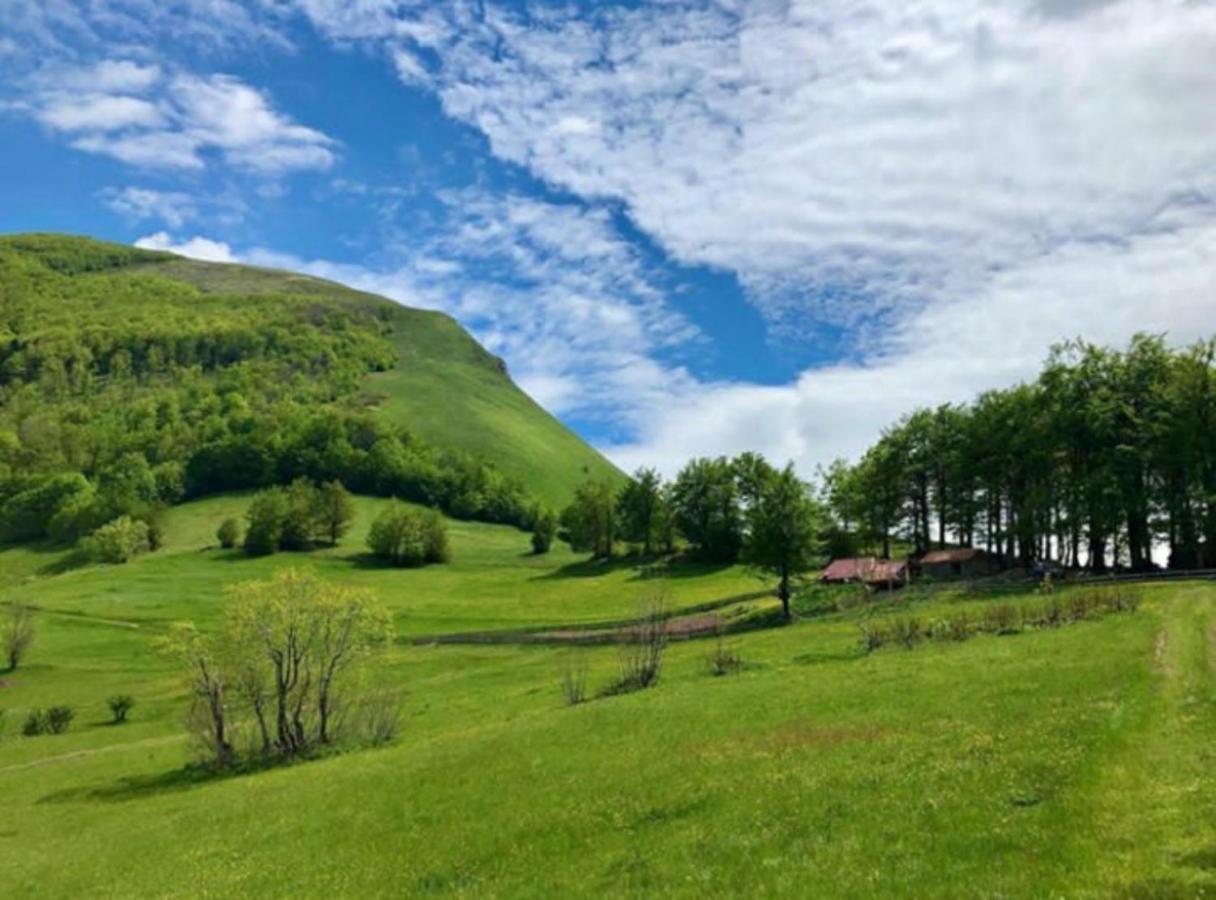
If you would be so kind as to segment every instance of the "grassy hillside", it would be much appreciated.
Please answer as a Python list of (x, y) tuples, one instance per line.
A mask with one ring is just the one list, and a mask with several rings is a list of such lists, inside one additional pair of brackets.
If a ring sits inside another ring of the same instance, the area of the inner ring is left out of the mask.
[[(497, 525), (453, 524), (453, 564), (406, 572), (368, 568), (359, 557), (359, 533), (380, 501), (361, 501), (356, 531), (335, 552), (252, 560), (214, 549), (211, 529), (244, 500), (221, 496), (173, 510), (165, 550), (120, 568), (75, 567), (62, 552), (26, 547), (0, 551), (0, 567), (11, 576), (0, 602), (23, 598), (41, 606), (41, 635), (27, 666), (1, 677), (0, 706), (8, 710), (6, 738), (0, 745), (0, 878), (6, 896), (447, 896), (1144, 896), (1200, 896), (1215, 890), (1216, 784), (1210, 759), (1216, 732), (1216, 586), (1194, 582), (1147, 588), (1139, 611), (1014, 634), (860, 651), (859, 623), (983, 613), (994, 601), (952, 591), (910, 593), (839, 612), (821, 611), (792, 626), (727, 638), (746, 665), (735, 675), (716, 679), (706, 671), (713, 640), (672, 644), (657, 688), (566, 708), (559, 690), (559, 669), (577, 654), (587, 661), (593, 690), (615, 677), (616, 647), (415, 645), (408, 637), (447, 631), (576, 623), (626, 616), (640, 595), (662, 588), (678, 607), (752, 589), (756, 580), (742, 569), (679, 568), (651, 574), (626, 563), (594, 567), (565, 552), (538, 558), (525, 555), (526, 535)], [(392, 608), (402, 636), (385, 665), (407, 694), (405, 728), (394, 745), (244, 776), (198, 780), (182, 770), (193, 754), (180, 728), (186, 700), (174, 671), (149, 648), (171, 618), (213, 623), (224, 584), (304, 561), (342, 583), (372, 585)], [(79, 718), (67, 735), (25, 738), (13, 734), (26, 708), (70, 702)], [(139, 702), (127, 726), (105, 726), (104, 697), (123, 690)]]
[[(602, 456), (513, 384), (502, 361), (482, 348), (454, 319), (440, 312), (412, 309), (392, 304), (392, 342), (398, 353), (397, 364), (390, 370), (369, 375), (366, 387), (367, 398), (377, 412), (393, 422), (402, 423), (435, 445), (455, 447), (490, 458), (505, 471), (522, 478), (532, 493), (557, 509), (567, 504), (576, 486), (589, 477), (619, 479), (622, 475)], [(177, 258), (145, 264), (154, 272), (195, 285), (204, 291), (245, 294), (292, 293), (330, 298), (357, 305), (386, 302), (382, 299), (316, 278), (254, 267), (205, 263)]]
[[(157, 378), (181, 391), (188, 379), (221, 379), (217, 404), (236, 391), (254, 412), (287, 399), (308, 408), (335, 402), (352, 411), (369, 412), (438, 448), (462, 450), (490, 460), (504, 474), (521, 480), (532, 497), (557, 509), (567, 502), (576, 486), (588, 476), (621, 478), (613, 466), (518, 389), (497, 359), (485, 351), (452, 319), (440, 313), (416, 310), (322, 280), (280, 271), (199, 262), (129, 247), (55, 235), (18, 235), (0, 238), (0, 287), (7, 303), (0, 311), (0, 336), (8, 339), (0, 368), (0, 404), (8, 421), (0, 420), (0, 452), (12, 445), (22, 467), (28, 458), (48, 460), (46, 468), (84, 469), (105, 452), (105, 443), (73, 452), (62, 433), (100, 407), (146, 399)], [(66, 411), (53, 423), (38, 420), (51, 406)], [(137, 448), (154, 462), (158, 446)], [(186, 415), (206, 416), (208, 410), (189, 408)], [(202, 435), (207, 431), (194, 420), (189, 426)]]

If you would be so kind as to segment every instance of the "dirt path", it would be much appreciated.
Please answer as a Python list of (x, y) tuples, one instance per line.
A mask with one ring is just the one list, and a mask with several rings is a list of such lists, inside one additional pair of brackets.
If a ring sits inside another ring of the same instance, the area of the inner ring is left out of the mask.
[[(632, 640), (638, 620), (628, 620), (619, 622), (526, 629), (516, 629), (436, 635), (412, 638), (411, 642), (417, 645), (442, 644), (597, 644), (620, 643)], [(723, 599), (671, 616), (667, 621), (668, 639), (682, 640), (708, 636), (757, 626), (766, 614), (780, 607), (767, 591), (755, 594)]]

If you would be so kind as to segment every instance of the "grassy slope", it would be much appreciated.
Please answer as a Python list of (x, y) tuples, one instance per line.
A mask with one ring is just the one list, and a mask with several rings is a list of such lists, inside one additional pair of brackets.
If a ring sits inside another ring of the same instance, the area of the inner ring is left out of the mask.
[[(377, 408), (394, 422), (403, 423), (430, 443), (464, 449), (493, 459), (502, 469), (522, 478), (536, 497), (558, 510), (567, 503), (577, 485), (590, 476), (618, 479), (623, 476), (609, 462), (514, 385), (499, 360), (481, 347), (456, 321), (442, 313), (405, 308), (392, 304), (399, 361), (395, 370), (370, 376), (367, 392), (378, 401)], [(148, 264), (147, 269), (197, 285), (203, 290), (242, 293), (280, 292), (327, 296), (358, 304), (387, 301), (330, 282), (280, 271), (176, 259)]]
[[(0, 594), (0, 601), (21, 593), (60, 613), (44, 615), (38, 651), (0, 691), (11, 720), (31, 705), (70, 701), (81, 713), (70, 734), (0, 743), (0, 882), (12, 896), (560, 895), (945, 896), (1193, 896), (1216, 889), (1216, 782), (1212, 774), (1215, 587), (1183, 584), (1149, 588), (1141, 611), (1044, 631), (859, 655), (856, 610), (731, 639), (749, 665), (740, 675), (715, 680), (704, 672), (705, 642), (672, 645), (662, 683), (653, 691), (564, 708), (557, 687), (560, 663), (575, 651), (540, 647), (397, 646), (388, 665), (407, 691), (407, 727), (396, 745), (250, 776), (192, 784), (178, 774), (189, 753), (179, 727), (184, 700), (172, 673), (147, 649), (165, 618), (188, 614), (207, 621), (223, 582), (263, 572), (288, 560), (240, 561), (200, 546), (235, 499), (219, 498), (176, 511), (168, 553), (121, 568), (45, 575)], [(378, 585), (406, 627), (595, 619), (627, 609), (636, 585), (628, 568), (588, 573), (566, 556), (522, 558), (524, 536), (505, 528), (456, 526), (454, 566), (402, 574), (360, 569), (340, 551), (314, 560), (323, 571)], [(744, 585), (745, 574), (726, 570), (667, 579), (677, 603)], [(141, 702), (126, 727), (103, 726), (103, 697), (123, 689)], [(613, 648), (585, 650), (595, 688), (616, 671)], [(985, 602), (941, 594), (920, 603), (925, 617)], [(24, 571), (55, 559), (21, 550)]]

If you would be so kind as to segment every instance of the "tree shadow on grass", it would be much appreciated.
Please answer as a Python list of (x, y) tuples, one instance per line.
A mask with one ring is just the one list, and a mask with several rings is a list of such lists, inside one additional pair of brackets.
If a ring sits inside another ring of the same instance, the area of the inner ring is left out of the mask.
[(88, 802), (119, 803), (160, 795), (186, 792), (209, 784), (243, 777), (305, 761), (305, 759), (291, 761), (271, 759), (264, 762), (252, 763), (225, 769), (204, 765), (190, 765), (177, 769), (151, 775), (126, 776), (113, 783), (97, 786), (85, 786), (54, 791), (39, 798), (38, 804), (58, 804)]
[[(77, 548), (36, 569), (39, 576), (51, 576), (65, 573), (86, 566), (89, 561), (88, 556), (83, 549)], [(47, 552), (63, 552), (64, 548), (61, 546), (48, 548)]]

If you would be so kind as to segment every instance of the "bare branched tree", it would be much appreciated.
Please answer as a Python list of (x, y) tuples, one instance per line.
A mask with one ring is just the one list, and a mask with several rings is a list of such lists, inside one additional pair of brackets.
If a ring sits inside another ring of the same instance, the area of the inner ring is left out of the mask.
[(650, 687), (657, 683), (660, 675), (663, 657), (668, 641), (668, 611), (666, 597), (660, 593), (645, 597), (640, 606), (637, 621), (628, 631), (626, 642), (622, 645), (620, 660), (620, 685), (628, 689), (642, 689)]
[(9, 608), (7, 620), (0, 634), (0, 644), (2, 644), (9, 671), (14, 671), (27, 654), (34, 641), (36, 634), (36, 627), (33, 609), (25, 605), (14, 603)]

